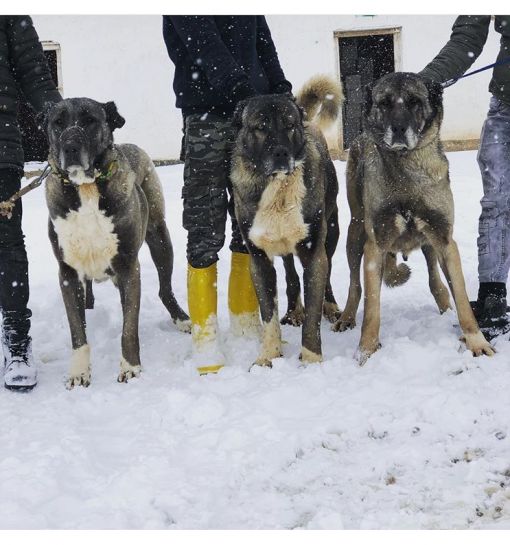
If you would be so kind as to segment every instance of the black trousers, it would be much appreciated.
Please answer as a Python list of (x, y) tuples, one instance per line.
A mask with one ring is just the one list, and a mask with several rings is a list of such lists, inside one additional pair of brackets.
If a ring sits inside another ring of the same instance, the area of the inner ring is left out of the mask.
[[(24, 353), (30, 340), (29, 334), (31, 311), (27, 307), (29, 296), (28, 262), (22, 229), (22, 207), (21, 200), (18, 200), (14, 208), (12, 219), (0, 216), (0, 308), (3, 320), (2, 327), (3, 341), (12, 354)], [(6, 200), (20, 188), (21, 170), (7, 169), (0, 169), (0, 201)]]
[(194, 268), (205, 268), (218, 261), (218, 254), (225, 242), (227, 211), (230, 216), (232, 227), (231, 252), (249, 253), (243, 241), (234, 213), (234, 203), (230, 178), (230, 158), (233, 141), (233, 132), (232, 121), (209, 113), (207, 116), (193, 115), (186, 117), (183, 144), (183, 149), (181, 155), (184, 159), (183, 214), (183, 226), (188, 231), (187, 250), (187, 260)]

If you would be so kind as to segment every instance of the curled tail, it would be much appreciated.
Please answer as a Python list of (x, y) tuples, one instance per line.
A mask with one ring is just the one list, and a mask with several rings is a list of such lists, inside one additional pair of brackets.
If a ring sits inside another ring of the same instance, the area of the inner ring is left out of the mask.
[(383, 276), (384, 283), (389, 287), (397, 287), (407, 282), (411, 274), (411, 270), (407, 264), (403, 263), (397, 264), (396, 254), (388, 253), (386, 257)]
[(317, 75), (308, 80), (299, 91), (296, 97), (296, 102), (305, 110), (309, 122), (315, 124), (322, 130), (326, 130), (337, 120), (344, 97), (341, 84), (332, 77), (328, 75)]

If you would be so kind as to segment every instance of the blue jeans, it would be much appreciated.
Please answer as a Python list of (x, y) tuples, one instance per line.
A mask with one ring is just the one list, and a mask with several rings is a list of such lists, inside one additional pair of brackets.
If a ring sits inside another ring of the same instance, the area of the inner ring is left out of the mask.
[(478, 270), (479, 282), (501, 282), (506, 283), (510, 267), (510, 105), (505, 104), (493, 96), (490, 102), (490, 107), (487, 118), (482, 129), (478, 161), (482, 177), (484, 195), (481, 201), (482, 210), (479, 220), (478, 255), (479, 265)]

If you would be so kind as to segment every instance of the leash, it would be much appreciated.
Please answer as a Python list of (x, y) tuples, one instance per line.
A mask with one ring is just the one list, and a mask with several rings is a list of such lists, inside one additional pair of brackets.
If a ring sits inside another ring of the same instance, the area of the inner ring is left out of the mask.
[(454, 84), (459, 80), (479, 73), (494, 67), (510, 63), (510, 56), (502, 59), (494, 63), (490, 64), (478, 69), (460, 76), (457, 78), (453, 78), (441, 83), (442, 88), (446, 88)]
[(7, 201), (0, 202), (0, 216), (4, 216), (11, 220), (12, 214), (16, 201), (29, 192), (36, 188), (40, 186), (44, 180), (51, 172), (51, 168), (49, 164), (47, 164), (40, 175), (34, 180), (26, 186), (22, 188), (11, 196)]

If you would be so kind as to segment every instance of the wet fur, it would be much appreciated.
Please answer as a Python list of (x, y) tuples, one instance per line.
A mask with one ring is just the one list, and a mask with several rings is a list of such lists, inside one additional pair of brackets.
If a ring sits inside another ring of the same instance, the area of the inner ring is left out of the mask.
[[(429, 273), (429, 286), (441, 313), (450, 307), (447, 288), (440, 279), (438, 263), (444, 272), (455, 300), (460, 323), (468, 348), (476, 355), (494, 353), (480, 332), (467, 298), (458, 250), (453, 238), (454, 204), (449, 180), (448, 163), (440, 143), (439, 134), (442, 118), (442, 104), (441, 91), (436, 84), (427, 82), (412, 74), (395, 73), (384, 77), (368, 90), (364, 131), (351, 145), (347, 167), (347, 193), (351, 216), (347, 242), (347, 253), (350, 271), (349, 295), (345, 309), (333, 328), (340, 331), (354, 327), (356, 315), (362, 291), (360, 279), (361, 260), (364, 255), (364, 274), (365, 304), (361, 338), (357, 356), (361, 365), (379, 348), (380, 304), (380, 287), (382, 278), (390, 286), (400, 285), (409, 278), (410, 270), (404, 264), (397, 265), (396, 253), (406, 255), (416, 249), (421, 249), (425, 256)], [(423, 131), (417, 134), (417, 144), (414, 149), (399, 151), (389, 149), (384, 140), (384, 130), (379, 123), (383, 117), (375, 98), (384, 92), (388, 94), (427, 97), (419, 112), (412, 108), (405, 115), (426, 116), (425, 121), (416, 121), (415, 126), (424, 125)]]
[[(236, 214), (243, 237), (252, 257), (252, 274), (260, 306), (263, 328), (261, 351), (256, 363), (270, 366), (271, 359), (280, 355), (281, 335), (278, 317), (276, 286), (276, 274), (272, 261), (277, 254), (284, 257), (287, 281), (288, 310), (283, 320), (298, 325), (303, 321), (301, 358), (305, 361), (320, 361), (322, 357), (320, 324), (325, 292), (330, 303), (327, 311), (331, 316), (331, 305), (336, 306), (329, 281), (331, 259), (338, 239), (338, 212), (336, 202), (338, 187), (334, 166), (330, 158), (324, 138), (318, 129), (305, 123), (299, 107), (289, 98), (280, 96), (255, 98), (241, 105), (237, 111), (238, 133), (233, 153), (231, 175), (234, 192)], [(297, 167), (289, 174), (268, 174), (264, 171), (268, 163), (272, 145), (279, 145), (283, 142), (295, 157)], [(305, 299), (305, 313), (301, 302), (299, 277), (295, 271), (292, 254), (298, 255), (304, 267)], [(265, 140), (250, 129), (262, 115), (272, 119), (270, 131)], [(286, 135), (279, 118), (292, 117), (296, 123), (295, 129)]]
[[(50, 151), (49, 160), (52, 170), (46, 182), (46, 198), (49, 211), (49, 237), (59, 265), (60, 284), (71, 332), (73, 355), (68, 387), (79, 385), (87, 386), (90, 382), (90, 351), (86, 334), (85, 308), (93, 308), (92, 282), (110, 278), (119, 289), (122, 303), (123, 321), (121, 367), (118, 380), (123, 382), (139, 374), (141, 366), (139, 350), (138, 323), (140, 300), (140, 268), (138, 260), (138, 252), (145, 239), (148, 244), (159, 275), (161, 299), (176, 323), (184, 330), (189, 330), (188, 317), (175, 300), (171, 285), (173, 262), (173, 251), (165, 219), (165, 209), (162, 188), (152, 161), (144, 151), (133, 144), (113, 145), (112, 131), (123, 124), (113, 103), (103, 105), (89, 99), (67, 99), (50, 110), (44, 123), (50, 136)], [(77, 185), (66, 180), (67, 172), (63, 169), (59, 135), (64, 129), (64, 122), (73, 127), (68, 140), (79, 134), (82, 154), (88, 157), (90, 173), (96, 181)], [(79, 133), (80, 115), (74, 123), (76, 112), (84, 111), (97, 121)], [(98, 179), (98, 173), (108, 171), (111, 164), (115, 165), (107, 180)], [(56, 118), (66, 120), (59, 125), (53, 126)]]

